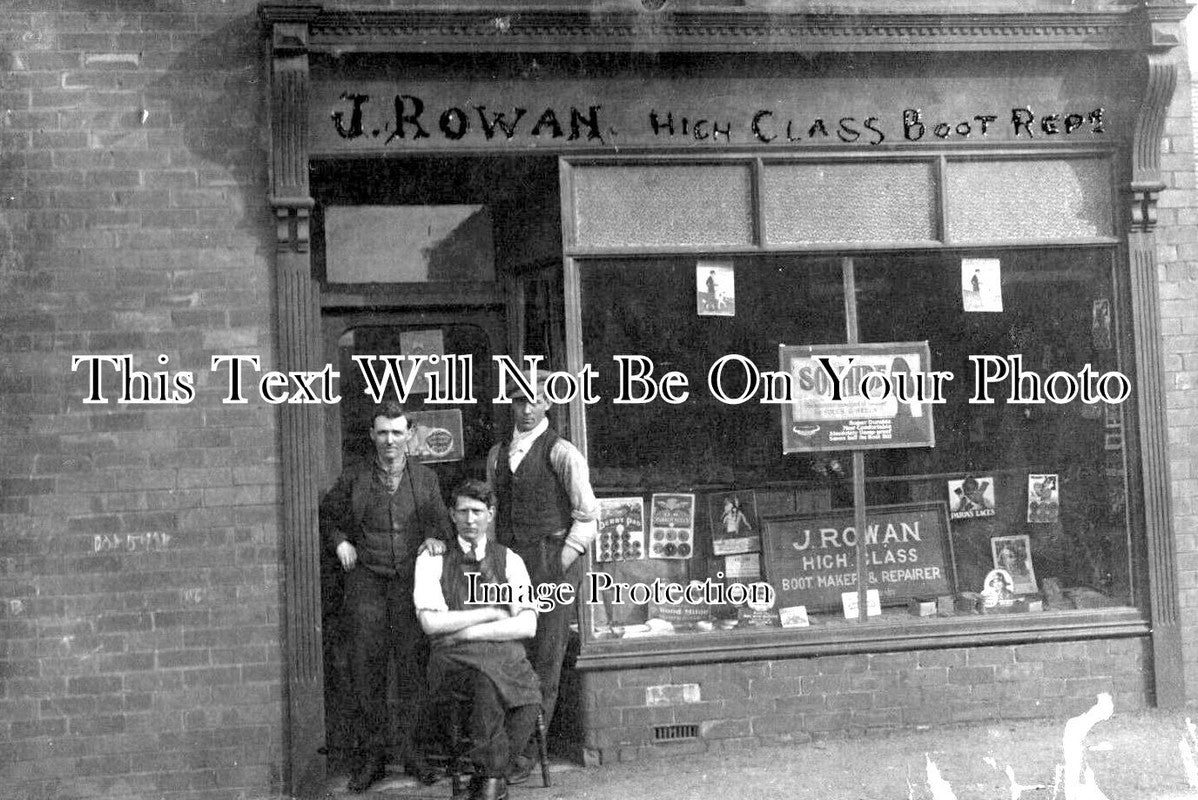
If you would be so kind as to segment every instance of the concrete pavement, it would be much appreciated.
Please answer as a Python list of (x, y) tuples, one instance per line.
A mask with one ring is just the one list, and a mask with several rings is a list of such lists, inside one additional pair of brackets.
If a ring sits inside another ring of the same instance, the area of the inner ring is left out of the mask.
[[(872, 732), (851, 738), (827, 738), (804, 743), (747, 745), (709, 742), (705, 751), (675, 755), (663, 744), (659, 757), (589, 768), (556, 762), (551, 765), (552, 787), (542, 789), (537, 771), (528, 783), (509, 788), (511, 800), (637, 800), (641, 798), (693, 798), (807, 800), (1116, 800), (1198, 800), (1198, 769), (1186, 759), (1198, 751), (1198, 740), (1187, 727), (1187, 717), (1198, 719), (1198, 711), (1114, 713), (1107, 719), (1099, 707), (1079, 710), (1072, 725), (1067, 718), (1026, 721), (995, 721), (974, 725)], [(358, 797), (368, 800), (445, 800), (450, 794), (448, 780), (423, 788), (394, 768), (388, 778), (360, 796), (345, 793), (345, 775), (331, 780), (324, 793), (335, 800)], [(1065, 744), (1066, 730), (1083, 735), (1071, 749)], [(1093, 782), (1084, 782), (1089, 769)]]

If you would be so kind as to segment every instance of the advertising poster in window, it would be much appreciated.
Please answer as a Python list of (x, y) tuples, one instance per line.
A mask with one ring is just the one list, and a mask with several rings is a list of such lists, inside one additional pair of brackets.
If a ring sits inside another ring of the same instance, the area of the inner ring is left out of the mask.
[(700, 316), (735, 316), (735, 274), (732, 260), (713, 261), (709, 260), (698, 260), (696, 267), (696, 297), (697, 311)]
[(949, 479), (948, 484), (948, 494), (951, 519), (955, 520), (994, 516), (996, 512), (994, 481), (993, 476), (981, 476), (975, 477), (970, 475), (960, 479)]
[(1032, 561), (1030, 537), (1025, 534), (996, 537), (991, 538), (991, 546), (994, 568), (1004, 570), (1011, 576), (1014, 593), (1021, 594), (1037, 592), (1037, 583)]
[(413, 435), (408, 445), (408, 452), (423, 463), (451, 462), (461, 460), (464, 456), (462, 413), (459, 409), (445, 409), (407, 412), (413, 428)]
[(712, 554), (718, 556), (761, 551), (757, 515), (756, 493), (752, 490), (747, 489), (710, 495), (708, 500), (711, 529)]
[(657, 559), (689, 559), (693, 554), (695, 495), (690, 493), (655, 493), (651, 498), (650, 534), (651, 540), (648, 546), (649, 557)]
[[(765, 577), (776, 591), (780, 607), (806, 605), (809, 610), (841, 609), (841, 594), (857, 589), (856, 558), (857, 536), (851, 507), (814, 513), (766, 517), (762, 518)], [(942, 501), (868, 508), (865, 542), (865, 566), (869, 589), (877, 589), (882, 605), (905, 605), (912, 597), (951, 594), (956, 590), (951, 543), (948, 533), (947, 507)]]
[(855, 449), (875, 449), (934, 446), (931, 398), (937, 394), (937, 377), (932, 373), (927, 342), (780, 347), (781, 369), (791, 380), (790, 402), (782, 404), (783, 453)]
[(598, 532), (594, 546), (594, 557), (596, 563), (645, 559), (644, 539), (645, 535), (643, 498), (639, 497), (599, 498), (600, 510)]

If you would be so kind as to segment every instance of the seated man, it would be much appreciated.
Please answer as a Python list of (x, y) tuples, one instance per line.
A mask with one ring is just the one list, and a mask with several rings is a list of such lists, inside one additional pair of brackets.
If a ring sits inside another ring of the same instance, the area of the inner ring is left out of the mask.
[(504, 774), (514, 747), (521, 747), (532, 734), (541, 700), (540, 685), (519, 640), (534, 637), (536, 629), (535, 603), (493, 604), (467, 603), (471, 573), (478, 573), (477, 582), (509, 584), (515, 597), (529, 599), (530, 579), (521, 557), (488, 538), (495, 511), (495, 495), (487, 483), (469, 479), (454, 490), (449, 512), (458, 536), (445, 555), (422, 554), (416, 561), (414, 603), (421, 626), (430, 639), (428, 682), (432, 702), (457, 702), (463, 699), (468, 703), (469, 758), (474, 768), (469, 797), (473, 800), (500, 800), (508, 795)]

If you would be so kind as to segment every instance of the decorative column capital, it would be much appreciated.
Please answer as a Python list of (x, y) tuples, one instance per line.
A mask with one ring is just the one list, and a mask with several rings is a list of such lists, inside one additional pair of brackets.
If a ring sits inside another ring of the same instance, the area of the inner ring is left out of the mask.
[(1170, 45), (1158, 50), (1153, 50), (1144, 54), (1141, 61), (1144, 87), (1136, 117), (1132, 145), (1132, 165), (1131, 177), (1125, 191), (1130, 200), (1130, 224), (1132, 232), (1147, 233), (1156, 225), (1156, 205), (1158, 195), (1166, 186), (1160, 167), (1161, 144), (1169, 104), (1176, 88), (1178, 69), (1175, 55)]
[(276, 244), (279, 252), (296, 252), (305, 253), (309, 251), (310, 234), (309, 229), (310, 213), (315, 201), (310, 197), (294, 198), (285, 198), (271, 197), (270, 202), (276, 218)]
[(271, 117), (270, 204), (276, 218), (276, 240), (279, 251), (307, 253), (309, 247), (309, 218), (314, 202), (310, 196), (308, 152), (309, 40), (309, 25), (322, 8), (317, 5), (283, 5), (263, 4), (258, 11), (269, 30), (271, 46)]
[(270, 32), (272, 50), (275, 55), (290, 55), (307, 52), (309, 43), (309, 26), (323, 10), (321, 5), (313, 4), (293, 4), (263, 3), (259, 8), (259, 16)]

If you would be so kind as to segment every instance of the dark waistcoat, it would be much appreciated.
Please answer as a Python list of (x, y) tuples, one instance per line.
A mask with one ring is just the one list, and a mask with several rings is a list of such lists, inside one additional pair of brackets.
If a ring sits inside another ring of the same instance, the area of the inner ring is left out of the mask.
[(495, 542), (488, 542), (485, 556), (481, 562), (469, 561), (456, 541), (449, 546), (444, 556), (441, 579), (441, 588), (448, 610), (455, 611), (475, 607), (467, 604), (468, 590), (468, 573), (476, 572), (480, 573), (479, 582), (506, 583), (507, 548)]
[(499, 499), (496, 526), (496, 535), (500, 542), (519, 551), (534, 545), (547, 537), (564, 535), (572, 521), (572, 507), (568, 493), (552, 468), (549, 452), (560, 437), (550, 428), (536, 440), (513, 474), (510, 468), (509, 459), (510, 442), (500, 445), (496, 467), (496, 491)]

